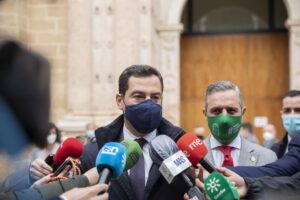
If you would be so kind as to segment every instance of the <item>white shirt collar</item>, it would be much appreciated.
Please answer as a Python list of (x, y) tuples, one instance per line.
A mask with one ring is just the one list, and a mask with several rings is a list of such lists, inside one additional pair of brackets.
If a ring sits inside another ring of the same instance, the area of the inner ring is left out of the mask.
[[(140, 138), (136, 136), (129, 131), (125, 125), (125, 123), (123, 127), (123, 132), (124, 140), (126, 139), (130, 139), (134, 140)], [(147, 140), (148, 143), (152, 141), (151, 140), (155, 138), (157, 134), (157, 130), (155, 129), (154, 131), (150, 132), (150, 133), (145, 135), (143, 138), (146, 140)]]
[[(232, 142), (227, 145), (228, 146), (232, 147), (236, 149), (240, 149), (241, 147), (241, 137), (239, 134)], [(219, 148), (217, 147), (224, 145), (221, 143), (211, 134), (210, 141), (211, 149), (212, 149)]]

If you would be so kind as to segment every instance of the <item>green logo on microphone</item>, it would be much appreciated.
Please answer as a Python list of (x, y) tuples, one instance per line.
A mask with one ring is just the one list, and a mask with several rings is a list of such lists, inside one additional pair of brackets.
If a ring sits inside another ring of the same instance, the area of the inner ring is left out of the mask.
[(219, 184), (220, 180), (215, 178), (214, 176), (213, 178), (208, 181), (207, 186), (207, 190), (208, 190), (212, 193), (214, 193), (214, 191), (217, 192), (220, 190), (221, 185)]
[(239, 197), (237, 192), (234, 186), (221, 174), (217, 172), (212, 172), (204, 181), (204, 187), (207, 194), (210, 198), (212, 200), (239, 200)]

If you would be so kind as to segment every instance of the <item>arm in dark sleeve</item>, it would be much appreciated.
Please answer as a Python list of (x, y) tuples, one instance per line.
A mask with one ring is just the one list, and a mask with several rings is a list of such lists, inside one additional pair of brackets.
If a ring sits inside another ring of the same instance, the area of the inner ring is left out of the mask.
[(30, 177), (29, 168), (31, 166), (27, 166), (13, 173), (6, 177), (4, 181), (0, 183), (0, 191), (3, 192), (15, 191), (29, 188), (32, 185)]
[(256, 177), (269, 176), (273, 177), (284, 176), (291, 176), (296, 173), (300, 171), (300, 136), (297, 136), (292, 139), (289, 145), (289, 150), (287, 154), (286, 154), (280, 159), (272, 163), (263, 166), (257, 167), (246, 166), (230, 167), (229, 169), (235, 172), (241, 176), (244, 177)]
[(81, 161), (80, 167), (79, 165), (82, 174), (84, 173), (90, 169), (94, 167), (95, 167), (96, 158), (99, 150), (96, 142), (95, 142), (85, 145), (83, 153), (80, 158), (80, 163)]
[(15, 199), (28, 199), (33, 200), (38, 199), (36, 200), (51, 198), (56, 196), (56, 197), (69, 190), (76, 187), (85, 187), (89, 186), (89, 182), (86, 176), (82, 175), (80, 176), (75, 176), (72, 178), (61, 180), (47, 184), (39, 186), (35, 188), (26, 189), (26, 190), (17, 191), (13, 192)]
[(248, 192), (246, 198), (247, 199), (270, 199), (274, 200), (279, 199), (299, 199), (300, 191), (300, 172), (297, 173), (291, 177), (286, 176), (284, 177), (270, 177), (250, 178), (248, 177), (244, 178), (245, 181), (248, 187)]

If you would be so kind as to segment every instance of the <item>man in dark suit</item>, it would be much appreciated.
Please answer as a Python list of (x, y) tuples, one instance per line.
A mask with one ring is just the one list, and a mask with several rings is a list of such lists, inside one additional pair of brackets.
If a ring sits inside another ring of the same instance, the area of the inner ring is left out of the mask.
[[(185, 133), (182, 129), (173, 125), (168, 121), (162, 117), (163, 83), (163, 79), (159, 71), (152, 67), (144, 65), (134, 65), (125, 69), (119, 77), (119, 91), (116, 95), (116, 104), (123, 113), (111, 123), (104, 127), (98, 128), (95, 132), (96, 141), (86, 145), (83, 154), (80, 159), (81, 163), (80, 167), (82, 174), (95, 166), (96, 158), (99, 150), (105, 143), (113, 141), (118, 143), (124, 139), (138, 140), (145, 145), (141, 144), (143, 151), (143, 158), (135, 165), (139, 166), (124, 173), (116, 179), (111, 181), (109, 192), (110, 199), (114, 200), (133, 199), (131, 200), (160, 199), (182, 199), (184, 194), (188, 189), (180, 179), (169, 185), (166, 180), (161, 176), (157, 166), (153, 164), (149, 154), (149, 142), (158, 135), (163, 134), (168, 136), (176, 141)], [(48, 164), (44, 163), (36, 165), (32, 172), (44, 176), (50, 173), (51, 170), (46, 173), (43, 166)], [(137, 173), (141, 175), (134, 175)]]
[(277, 155), (278, 159), (282, 157), (288, 150), (288, 145), (292, 137), (296, 135), (300, 134), (300, 91), (298, 90), (289, 90), (285, 95), (282, 102), (282, 108), (281, 113), (284, 129), (285, 127), (286, 133), (282, 140), (277, 143), (274, 144), (271, 148)]
[(298, 136), (293, 137), (289, 145), (289, 149), (287, 153), (280, 159), (272, 163), (262, 166), (256, 167), (246, 166), (234, 167), (228, 169), (230, 169), (238, 174), (243, 177), (256, 177), (269, 176), (273, 177), (284, 176), (291, 176), (300, 171), (300, 135)]
[(158, 166), (154, 165), (149, 155), (149, 142), (158, 135), (163, 134), (167, 135), (176, 141), (185, 133), (182, 129), (174, 126), (162, 117), (163, 84), (163, 80), (159, 72), (154, 67), (139, 65), (133, 65), (123, 71), (119, 78), (119, 91), (116, 95), (116, 101), (117, 105), (123, 114), (117, 118), (111, 123), (104, 127), (98, 128), (95, 133), (96, 139), (96, 143), (86, 145), (84, 152), (81, 158), (81, 171), (84, 172), (95, 166), (95, 162), (98, 151), (105, 143), (112, 141), (120, 142), (124, 139), (143, 140), (146, 144), (142, 146), (143, 152), (143, 164), (140, 168), (145, 175), (139, 176), (137, 175), (133, 176), (134, 170), (132, 169), (124, 173), (118, 178), (112, 181), (109, 190), (110, 199), (115, 200), (125, 200), (130, 199), (135, 200), (156, 199), (182, 199), (184, 194), (187, 190), (184, 184), (179, 180), (169, 185), (161, 175), (158, 170)]

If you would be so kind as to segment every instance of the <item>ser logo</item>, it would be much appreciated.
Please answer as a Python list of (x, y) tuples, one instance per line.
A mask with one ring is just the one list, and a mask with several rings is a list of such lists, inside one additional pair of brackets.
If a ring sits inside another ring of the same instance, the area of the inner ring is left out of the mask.
[(103, 154), (116, 155), (118, 153), (119, 149), (115, 146), (104, 146), (101, 152)]

